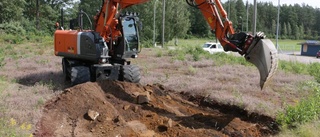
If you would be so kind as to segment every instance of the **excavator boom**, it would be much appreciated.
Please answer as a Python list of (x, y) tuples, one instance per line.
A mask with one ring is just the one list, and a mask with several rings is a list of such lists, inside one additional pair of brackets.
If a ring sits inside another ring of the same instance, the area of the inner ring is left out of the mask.
[[(236, 33), (235, 32), (232, 26), (232, 22), (228, 18), (227, 14), (219, 0), (185, 0), (191, 6), (199, 9), (208, 23), (212, 31), (214, 31), (217, 39), (219, 40), (225, 51), (230, 51), (237, 52), (245, 57), (246, 60), (254, 64), (258, 68), (260, 75), (260, 85), (262, 89), (267, 81), (271, 78), (275, 71), (277, 67), (277, 50), (273, 47), (275, 47), (271, 41), (267, 39), (263, 39), (266, 37), (261, 33), (255, 34), (254, 36), (250, 34), (242, 32)], [(104, 41), (108, 43), (112, 43), (122, 36), (121, 31), (117, 27), (119, 23), (118, 19), (119, 13), (119, 8), (121, 12), (121, 10), (130, 6), (143, 3), (150, 0), (104, 0), (103, 5), (100, 11), (95, 18), (95, 31), (100, 34)], [(113, 55), (113, 47), (109, 45), (110, 55)]]

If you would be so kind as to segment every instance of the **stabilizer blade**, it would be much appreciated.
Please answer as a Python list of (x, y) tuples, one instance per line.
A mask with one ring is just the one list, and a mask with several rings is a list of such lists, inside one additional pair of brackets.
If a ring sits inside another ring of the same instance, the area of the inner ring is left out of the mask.
[(266, 82), (272, 77), (275, 72), (277, 68), (278, 64), (277, 50), (274, 45), (270, 39), (265, 39), (255, 38), (252, 43), (250, 47), (248, 48), (247, 53), (245, 56), (246, 60), (250, 62), (255, 65), (258, 69), (260, 74), (260, 86), (262, 90)]

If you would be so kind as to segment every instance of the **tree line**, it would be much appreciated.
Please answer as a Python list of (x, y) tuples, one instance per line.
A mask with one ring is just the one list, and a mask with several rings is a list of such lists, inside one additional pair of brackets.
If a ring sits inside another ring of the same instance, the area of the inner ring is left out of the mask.
[[(78, 1), (70, 0), (1, 0), (0, 5), (0, 33), (19, 35), (23, 37), (23, 35), (52, 35), (55, 29), (54, 25), (57, 21), (61, 23), (60, 12), (62, 8), (64, 12), (64, 27), (68, 29), (69, 20), (77, 17), (80, 9), (87, 13), (92, 21), (101, 6), (102, 0), (82, 0)], [(209, 27), (198, 9), (190, 6), (183, 0), (166, 0), (166, 5), (165, 40), (168, 41), (174, 38), (209, 37), (213, 36)], [(279, 35), (281, 39), (319, 39), (320, 31), (320, 9), (304, 4), (296, 4), (294, 5), (281, 5), (280, 10)], [(140, 18), (143, 24), (143, 28), (141, 32), (142, 41), (152, 42), (155, 33), (156, 41), (161, 42), (162, 20), (162, 0), (151, 0), (146, 3), (133, 6), (123, 11), (137, 12), (140, 14)], [(245, 31), (250, 33), (252, 29), (253, 15), (253, 5), (245, 3), (241, 0), (230, 0), (222, 4), (227, 12), (229, 18), (233, 23), (233, 27), (238, 31)], [(257, 31), (263, 31), (270, 38), (274, 38), (276, 33), (277, 21), (277, 7), (270, 2), (257, 2)], [(88, 26), (88, 21), (84, 20), (85, 26)]]

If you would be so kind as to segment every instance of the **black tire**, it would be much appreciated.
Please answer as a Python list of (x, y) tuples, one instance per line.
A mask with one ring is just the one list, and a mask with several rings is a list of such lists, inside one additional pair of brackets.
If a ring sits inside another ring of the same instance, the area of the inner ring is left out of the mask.
[(123, 81), (135, 83), (139, 83), (141, 78), (140, 71), (139, 67), (134, 65), (123, 65), (121, 69), (120, 76), (121, 74), (120, 79), (122, 81)]
[(90, 81), (90, 69), (88, 67), (84, 66), (73, 66), (75, 67), (71, 67), (71, 85), (75, 85), (83, 83)]
[(71, 80), (70, 77), (70, 71), (68, 70), (70, 70), (69, 66), (70, 66), (68, 63), (67, 59), (63, 58), (62, 59), (62, 63), (63, 77), (65, 81), (70, 81)]

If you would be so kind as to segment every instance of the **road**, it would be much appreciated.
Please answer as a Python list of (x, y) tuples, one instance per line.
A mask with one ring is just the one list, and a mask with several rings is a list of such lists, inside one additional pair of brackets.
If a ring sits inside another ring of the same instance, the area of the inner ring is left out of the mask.
[[(300, 52), (296, 52), (292, 53), (292, 51), (290, 54), (283, 52), (282, 53), (278, 53), (278, 59), (280, 60), (291, 61), (295, 61), (308, 64), (310, 63), (314, 63), (316, 62), (320, 63), (320, 58), (316, 58), (315, 56), (301, 56)], [(232, 52), (232, 55), (237, 56), (241, 56), (238, 53), (234, 52)]]
[(278, 58), (281, 60), (291, 61), (295, 61), (303, 63), (312, 63), (316, 62), (320, 63), (320, 57), (319, 59), (314, 56), (302, 56), (301, 57), (300, 52), (296, 52), (293, 54), (288, 54), (280, 53), (278, 54)]

